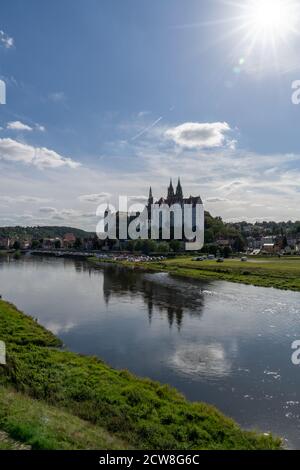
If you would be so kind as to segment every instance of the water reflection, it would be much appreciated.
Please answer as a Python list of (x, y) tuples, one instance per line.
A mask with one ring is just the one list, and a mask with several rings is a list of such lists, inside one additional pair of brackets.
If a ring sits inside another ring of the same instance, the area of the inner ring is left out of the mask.
[(168, 275), (164, 273), (154, 275), (142, 275), (133, 271), (130, 271), (121, 267), (111, 266), (105, 268), (105, 272), (103, 286), (103, 296), (108, 307), (111, 298), (115, 298), (120, 299), (129, 295), (133, 298), (138, 295), (141, 296), (145, 304), (148, 308), (148, 317), (150, 325), (156, 308), (160, 314), (165, 314), (170, 328), (175, 324), (180, 331), (183, 321), (184, 314), (194, 315), (200, 318), (203, 311), (205, 299), (203, 292), (209, 284), (203, 282), (199, 286), (197, 297), (195, 297), (195, 282), (184, 281), (180, 290), (178, 287), (178, 282), (174, 282)]
[(213, 378), (226, 376), (230, 374), (232, 365), (231, 361), (228, 357), (223, 345), (219, 343), (211, 343), (207, 344), (185, 344), (177, 349), (171, 361), (174, 367), (178, 372), (187, 376), (192, 379), (200, 376), (213, 377)]
[(246, 427), (255, 427), (287, 437), (289, 445), (300, 448), (300, 369), (291, 364), (291, 342), (300, 338), (300, 293), (220, 282), (197, 282), (173, 278), (165, 274), (143, 274), (108, 265), (97, 271), (84, 262), (51, 258), (36, 258), (26, 257), (19, 260), (0, 258), (0, 293), (61, 337), (67, 347), (80, 353), (96, 355), (115, 367), (128, 369), (141, 376), (147, 376), (176, 387), (192, 400), (201, 400), (212, 403)]

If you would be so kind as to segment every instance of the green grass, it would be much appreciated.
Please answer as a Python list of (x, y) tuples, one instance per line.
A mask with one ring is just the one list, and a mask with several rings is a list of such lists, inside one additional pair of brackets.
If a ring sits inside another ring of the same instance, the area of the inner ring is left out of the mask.
[(123, 449), (127, 448), (126, 444), (112, 436), (100, 427), (87, 422), (59, 408), (48, 405), (41, 401), (32, 399), (25, 395), (16, 392), (11, 388), (0, 386), (0, 428), (8, 434), (9, 438), (1, 440), (1, 431), (0, 434), (0, 444), (9, 448), (20, 448), (20, 442), (25, 442), (33, 449), (63, 450), (98, 449)]
[(191, 258), (185, 258), (185, 257), (168, 260), (163, 262), (164, 268), (174, 274), (195, 278), (218, 279), (234, 282), (266, 287), (270, 287), (288, 290), (300, 291), (300, 258), (279, 258), (251, 259), (247, 262), (242, 262), (238, 260), (225, 260), (223, 264), (213, 261), (194, 262)]
[[(190, 257), (178, 257), (158, 262), (137, 263), (127, 262), (121, 262), (122, 265), (137, 269), (153, 271), (166, 271), (173, 275), (197, 279), (214, 279), (265, 287), (270, 287), (287, 290), (300, 291), (300, 257), (282, 258), (255, 258), (251, 259), (247, 262), (229, 259), (224, 261), (224, 263), (218, 263), (215, 261), (195, 261)], [(97, 259), (89, 259), (95, 266), (97, 265)]]
[[(7, 350), (7, 366), (0, 369), (0, 382), (4, 388), (4, 397), (0, 392), (0, 428), (8, 431), (15, 437), (40, 448), (63, 448), (79, 444), (71, 439), (64, 441), (65, 430), (58, 427), (61, 420), (55, 417), (56, 410), (65, 413), (63, 421), (74, 430), (81, 424), (74, 419), (79, 418), (92, 426), (99, 427), (111, 437), (116, 447), (122, 441), (125, 448), (156, 449), (281, 449), (281, 440), (254, 432), (243, 431), (234, 421), (226, 417), (214, 407), (203, 403), (190, 403), (175, 389), (148, 379), (138, 378), (127, 371), (120, 371), (113, 369), (98, 359), (84, 356), (58, 349), (59, 342), (53, 335), (37, 324), (33, 319), (24, 316), (11, 305), (0, 300), (0, 338), (6, 342)], [(12, 386), (19, 396), (31, 400), (32, 408), (27, 420), (25, 414), (19, 413), (18, 406), (8, 397), (5, 402), (5, 389), (10, 390)], [(44, 414), (53, 418), (51, 426), (45, 427), (38, 418)], [(95, 445), (92, 437), (85, 436), (80, 442), (81, 446)], [(89, 428), (89, 436), (93, 435), (93, 428)], [(55, 429), (60, 429), (61, 433), (55, 433)]]

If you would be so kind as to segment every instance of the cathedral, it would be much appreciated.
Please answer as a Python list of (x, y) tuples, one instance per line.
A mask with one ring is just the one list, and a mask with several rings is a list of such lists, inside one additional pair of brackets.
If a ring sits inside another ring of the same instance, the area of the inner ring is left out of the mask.
[(197, 226), (197, 214), (199, 205), (203, 205), (200, 195), (195, 197), (191, 196), (184, 198), (180, 178), (178, 178), (177, 186), (175, 191), (173, 186), (172, 179), (168, 188), (167, 195), (166, 197), (162, 197), (156, 201), (154, 199), (151, 186), (150, 188), (148, 202), (145, 210), (148, 212), (148, 218), (149, 234), (153, 225), (159, 228), (159, 239), (162, 239), (163, 216), (159, 213), (159, 219), (155, 221), (155, 216), (153, 220), (153, 209), (156, 208), (160, 209), (164, 206), (172, 207), (178, 205), (181, 207), (182, 211), (180, 226), (177, 218), (177, 225), (175, 222), (174, 212), (170, 214), (170, 240), (176, 238), (175, 234), (176, 228), (181, 227), (181, 232), (184, 240), (183, 230), (185, 219), (184, 210), (184, 206), (188, 205), (192, 207), (192, 219), (191, 221), (193, 230), (195, 230)]
[[(139, 222), (132, 228), (140, 234), (139, 238), (143, 239), (166, 240), (177, 240), (190, 244), (194, 244), (194, 241), (190, 242), (189, 231), (189, 227), (195, 235), (191, 238), (196, 241), (198, 235), (197, 231), (203, 222), (204, 227), (204, 213), (202, 200), (200, 196), (194, 196), (184, 197), (181, 183), (179, 177), (177, 186), (175, 191), (171, 180), (168, 189), (166, 197), (162, 197), (158, 200), (154, 200), (151, 186), (150, 188), (148, 201), (142, 212), (137, 212), (131, 213), (117, 211), (114, 215), (108, 206), (104, 214), (104, 228), (102, 233), (106, 235), (109, 231), (114, 235), (107, 238), (116, 239), (120, 242), (132, 239), (128, 231), (132, 223)], [(164, 211), (165, 206), (170, 207), (171, 211)], [(176, 206), (182, 209), (178, 212)], [(124, 224), (125, 226), (126, 236), (124, 233)], [(191, 209), (190, 215), (187, 211)]]
[(160, 206), (165, 204), (166, 205), (171, 206), (175, 204), (179, 204), (183, 207), (184, 204), (191, 204), (194, 208), (198, 204), (202, 204), (202, 200), (200, 196), (195, 196), (197, 197), (190, 196), (187, 198), (183, 198), (183, 192), (180, 180), (178, 177), (178, 183), (175, 192), (173, 187), (172, 178), (168, 189), (166, 198), (162, 197), (157, 201), (154, 202), (154, 200), (152, 192), (152, 188), (150, 187), (147, 207), (149, 215), (151, 212), (151, 207), (154, 203)]

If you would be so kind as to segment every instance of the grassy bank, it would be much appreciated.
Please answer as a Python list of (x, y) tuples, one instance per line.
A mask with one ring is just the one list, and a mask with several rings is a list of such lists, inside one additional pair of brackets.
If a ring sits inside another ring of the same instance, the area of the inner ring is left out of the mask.
[(25, 441), (29, 449), (68, 450), (91, 449), (127, 449), (128, 445), (121, 440), (111, 435), (105, 430), (99, 426), (94, 425), (64, 410), (54, 406), (51, 406), (41, 400), (33, 399), (22, 393), (16, 392), (13, 388), (9, 387), (0, 386), (0, 430), (0, 450), (1, 448), (1, 434), (5, 433), (5, 437), (2, 441), (2, 445), (6, 446), (13, 449), (22, 449)]
[(281, 444), (279, 439), (253, 432), (244, 431), (233, 421), (226, 417), (213, 407), (202, 403), (190, 403), (174, 389), (147, 379), (140, 379), (126, 371), (114, 370), (96, 358), (83, 356), (62, 350), (58, 339), (35, 322), (4, 301), (0, 301), (0, 338), (6, 342), (7, 350), (7, 365), (0, 368), (0, 430), (5, 431), (12, 437), (35, 448), (129, 448), (152, 449), (279, 449)]
[[(296, 258), (257, 258), (251, 259), (247, 262), (242, 262), (236, 259), (229, 259), (219, 264), (215, 261), (193, 261), (192, 257), (178, 257), (158, 262), (137, 263), (125, 262), (121, 262), (123, 265), (137, 269), (141, 269), (163, 271), (179, 276), (197, 279), (214, 279), (265, 287), (270, 287), (287, 290), (300, 291), (300, 257)], [(89, 260), (95, 265), (100, 262), (93, 258)]]

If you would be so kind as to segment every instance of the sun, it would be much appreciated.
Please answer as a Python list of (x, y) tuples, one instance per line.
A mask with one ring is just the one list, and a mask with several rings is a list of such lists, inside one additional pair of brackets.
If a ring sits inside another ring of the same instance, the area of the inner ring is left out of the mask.
[(269, 39), (275, 41), (279, 39), (285, 39), (290, 33), (296, 33), (299, 20), (299, 3), (294, 1), (286, 0), (249, 0), (245, 7), (245, 14), (244, 16), (246, 24), (245, 26), (249, 29), (249, 32), (258, 38)]

